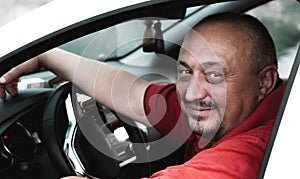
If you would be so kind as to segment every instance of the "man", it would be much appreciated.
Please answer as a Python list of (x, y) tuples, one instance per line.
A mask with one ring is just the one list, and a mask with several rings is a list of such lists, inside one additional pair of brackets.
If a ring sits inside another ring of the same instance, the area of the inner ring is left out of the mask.
[[(35, 71), (43, 67), (52, 71), (64, 79), (71, 81), (97, 100), (108, 107), (114, 109), (123, 114), (148, 126), (154, 126), (157, 130), (166, 135), (171, 133), (176, 135), (170, 135), (172, 140), (180, 140), (186, 137), (185, 164), (169, 167), (151, 176), (153, 178), (256, 178), (259, 170), (274, 121), (284, 89), (284, 83), (278, 78), (276, 56), (274, 44), (268, 32), (260, 22), (251, 16), (228, 13), (224, 13), (207, 17), (194, 27), (192, 31), (187, 35), (182, 45), (178, 60), (178, 80), (176, 84), (160, 85), (151, 84), (128, 73), (105, 64), (87, 59), (56, 49), (40, 55), (11, 70), (0, 79), (1, 88), (0, 93), (1, 98), (5, 98), (5, 90), (14, 96), (17, 92), (15, 83), (19, 76)], [(84, 79), (94, 79), (93, 83)], [(78, 64), (81, 68), (77, 69)]]

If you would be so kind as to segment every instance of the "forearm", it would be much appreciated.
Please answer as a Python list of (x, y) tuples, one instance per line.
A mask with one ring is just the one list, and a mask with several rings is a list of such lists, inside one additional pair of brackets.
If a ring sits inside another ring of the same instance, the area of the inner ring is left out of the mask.
[[(95, 85), (93, 90), (96, 98), (99, 101), (103, 101), (106, 106), (119, 112), (135, 120), (150, 126), (150, 125), (145, 115), (144, 110), (144, 103), (143, 105), (144, 98), (144, 94), (146, 89), (150, 83), (123, 70), (118, 69), (110, 66), (105, 63), (98, 73), (94, 83)], [(110, 85), (103, 86), (107, 84)]]
[(84, 58), (82, 57), (77, 55), (60, 49), (54, 49), (49, 51), (48, 51), (38, 56), (37, 56), (40, 67), (42, 67), (46, 69), (51, 71), (61, 78), (68, 81), (72, 81), (74, 75), (74, 71), (75, 71), (81, 58)]
[(58, 49), (54, 49), (39, 56), (40, 65), (58, 75), (58, 76), (75, 84), (90, 96), (94, 98), (99, 102), (107, 107), (145, 124), (149, 125), (148, 121), (144, 113), (143, 100), (145, 91), (149, 84), (150, 83), (137, 77), (125, 71), (104, 63), (86, 58)]

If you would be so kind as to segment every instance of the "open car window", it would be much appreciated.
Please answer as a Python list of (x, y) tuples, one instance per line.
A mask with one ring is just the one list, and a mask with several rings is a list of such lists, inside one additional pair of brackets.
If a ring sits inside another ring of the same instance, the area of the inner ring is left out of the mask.
[(299, 72), (300, 50), (300, 9), (299, 2), (291, 0), (287, 0), (283, 1), (272, 1), (264, 5), (249, 11), (248, 13), (258, 18), (268, 29), (274, 41), (277, 53), (279, 75), (286, 83), (286, 90), (282, 100), (270, 138), (261, 167), (258, 178), (295, 178), (299, 177), (299, 173), (297, 169), (299, 158), (299, 142), (295, 142), (297, 141), (299, 121), (296, 117), (297, 115), (297, 107), (299, 103)]
[(286, 0), (282, 1), (272, 1), (262, 6), (260, 6), (248, 12), (247, 13), (256, 17), (266, 26), (270, 33), (274, 41), (277, 53), (278, 64), (278, 68), (280, 77), (286, 81), (288, 79), (296, 54), (298, 47), (300, 43), (300, 7), (298, 2), (294, 0)]

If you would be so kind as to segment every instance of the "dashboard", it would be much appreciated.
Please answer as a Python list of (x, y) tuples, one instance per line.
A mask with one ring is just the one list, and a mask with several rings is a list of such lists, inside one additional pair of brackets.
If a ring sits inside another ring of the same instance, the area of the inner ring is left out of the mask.
[(44, 140), (42, 134), (42, 130), (43, 114), (47, 99), (52, 93), (53, 89), (30, 89), (21, 91), (15, 98), (8, 97), (8, 99), (0, 102), (0, 111), (1, 115), (0, 124), (0, 172), (1, 178), (9, 179), (22, 178), (30, 179), (33, 178), (59, 178), (51, 162), (44, 144)]

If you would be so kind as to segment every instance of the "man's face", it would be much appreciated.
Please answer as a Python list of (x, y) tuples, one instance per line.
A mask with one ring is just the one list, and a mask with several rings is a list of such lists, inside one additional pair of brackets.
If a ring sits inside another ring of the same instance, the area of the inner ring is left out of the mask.
[(181, 107), (188, 117), (188, 121), (191, 129), (198, 134), (213, 137), (216, 133), (216, 139), (221, 137), (244, 121), (254, 110), (258, 104), (258, 95), (259, 87), (258, 77), (250, 73), (250, 64), (249, 60), (251, 51), (251, 47), (247, 42), (242, 32), (233, 27), (232, 25), (218, 23), (216, 24), (207, 24), (196, 27), (194, 31), (189, 34), (186, 38), (181, 49), (178, 61), (178, 71), (177, 90), (181, 103)]

